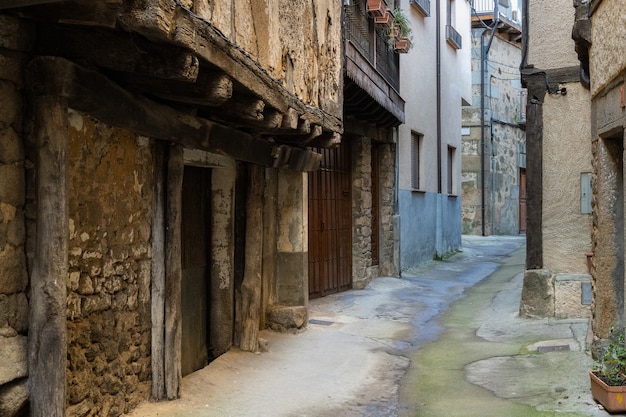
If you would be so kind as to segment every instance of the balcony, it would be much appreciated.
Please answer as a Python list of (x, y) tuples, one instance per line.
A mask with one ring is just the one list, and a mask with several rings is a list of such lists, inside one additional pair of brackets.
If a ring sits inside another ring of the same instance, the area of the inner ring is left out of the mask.
[(455, 30), (453, 26), (449, 25), (446, 25), (446, 40), (453, 48), (457, 49), (457, 50), (462, 48), (462, 36)]
[(387, 29), (375, 24), (375, 19), (367, 12), (367, 0), (351, 0), (349, 5), (344, 6), (345, 71), (344, 94), (344, 117), (354, 117), (384, 127), (396, 126), (404, 122), (404, 100), (399, 96), (400, 83), (399, 66), (400, 62), (399, 55), (389, 48)]
[[(472, 5), (474, 12), (484, 20), (485, 18), (490, 19), (494, 17), (495, 8), (496, 8), (495, 0), (472, 0)], [(512, 8), (510, 0), (498, 0), (498, 12), (501, 17), (518, 24), (521, 22), (521, 10)]]
[(426, 17), (430, 16), (430, 0), (410, 0), (411, 5), (413, 5), (422, 15)]
[(351, 1), (351, 5), (345, 7), (345, 32), (346, 40), (353, 45), (360, 53), (383, 77), (387, 82), (397, 90), (399, 89), (399, 56), (387, 47), (387, 36), (384, 29), (376, 27), (374, 20), (368, 15), (366, 7), (366, 1), (362, 0)]

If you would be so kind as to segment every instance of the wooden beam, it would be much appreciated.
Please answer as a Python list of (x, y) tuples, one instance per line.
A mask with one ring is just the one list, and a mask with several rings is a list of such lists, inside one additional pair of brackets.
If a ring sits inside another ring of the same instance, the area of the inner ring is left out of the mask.
[(30, 284), (29, 357), (30, 413), (34, 416), (64, 417), (66, 408), (67, 316), (67, 294), (66, 285), (68, 270), (68, 227), (69, 220), (67, 147), (68, 147), (67, 107), (62, 97), (45, 95), (37, 97), (35, 102), (36, 134), (38, 156), (37, 175), (37, 214), (34, 264)]
[(176, 102), (210, 107), (222, 105), (232, 97), (233, 87), (233, 83), (231, 79), (223, 73), (214, 71), (199, 73), (196, 83), (184, 83), (167, 81), (131, 74), (125, 75), (120, 78), (123, 84), (132, 86), (132, 88), (157, 97)]
[(172, 143), (169, 147), (169, 153), (167, 165), (166, 206), (165, 279), (165, 340), (164, 345), (165, 397), (170, 400), (180, 398), (182, 377), (181, 359), (182, 349), (182, 315), (181, 311), (182, 277), (182, 262), (181, 257), (182, 187), (184, 166), (182, 146)]
[[(117, 24), (117, 18), (124, 4), (124, 0), (67, 0), (63, 1), (38, 1), (39, 5), (34, 6), (30, 8), (19, 10), (23, 16), (33, 18), (41, 21), (74, 24), (88, 26), (112, 28), (116, 28)], [(61, 3), (59, 4), (43, 4), (45, 3)]]
[[(38, 29), (39, 34), (37, 48), (37, 54), (59, 56), (73, 60), (86, 61), (96, 66), (116, 71), (131, 73), (136, 75), (152, 77), (161, 80), (173, 80), (192, 83), (197, 81), (200, 64), (196, 55), (177, 47), (157, 45), (140, 36), (118, 31), (107, 31), (47, 24), (41, 24)], [(151, 85), (158, 91), (160, 86), (155, 84)]]
[(260, 321), (261, 299), (261, 280), (263, 245), (263, 215), (264, 169), (257, 165), (248, 168), (248, 188), (246, 205), (245, 262), (244, 277), (241, 287), (241, 337), (240, 346), (241, 350), (254, 352), (258, 351), (258, 337)]
[(57, 3), (65, 0), (3, 0), (0, 4), (0, 10), (5, 9), (24, 7), (43, 4), (48, 3)]
[(293, 108), (302, 116), (321, 126), (325, 129), (341, 133), (343, 128), (341, 119), (320, 109), (306, 104), (294, 94), (290, 92), (277, 80), (272, 77), (248, 54), (234, 44), (212, 25), (179, 4), (173, 0), (145, 0), (140, 8), (129, 4), (129, 11), (119, 16), (125, 27), (153, 39), (171, 43), (191, 50), (205, 60), (218, 67), (257, 97), (261, 98), (265, 103), (283, 113), (288, 113)]
[(164, 347), (165, 339), (165, 255), (165, 235), (166, 225), (164, 209), (166, 202), (164, 187), (166, 179), (165, 159), (167, 143), (159, 141), (154, 145), (154, 169), (153, 173), (154, 183), (152, 234), (152, 260), (151, 291), (151, 317), (152, 327), (151, 336), (152, 340), (151, 351), (152, 385), (152, 397), (157, 400), (166, 399), (165, 378), (165, 351)]
[(318, 153), (306, 150), (292, 153), (300, 158), (311, 159), (305, 163), (290, 161), (291, 150), (289, 146), (281, 146), (254, 137), (248, 133), (200, 118), (178, 112), (171, 108), (131, 94), (96, 71), (84, 69), (65, 59), (53, 57), (37, 57), (29, 65), (28, 71), (32, 73), (32, 89), (39, 94), (51, 94), (66, 98), (70, 107), (111, 125), (123, 128), (145, 136), (177, 143), (185, 146), (231, 157), (238, 160), (276, 168), (288, 168), (292, 166), (301, 166), (314, 167)]

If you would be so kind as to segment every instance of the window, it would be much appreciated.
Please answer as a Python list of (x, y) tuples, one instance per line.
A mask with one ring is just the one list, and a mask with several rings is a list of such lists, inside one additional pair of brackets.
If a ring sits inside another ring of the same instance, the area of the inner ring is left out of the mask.
[(421, 185), (421, 177), (420, 173), (421, 167), (421, 153), (422, 149), (423, 135), (413, 132), (412, 131), (411, 142), (411, 188), (414, 190), (419, 190)]
[(454, 161), (456, 149), (454, 147), (448, 146), (448, 160), (447, 169), (448, 195), (455, 195), (454, 188)]
[(446, 40), (450, 46), (456, 49), (461, 49), (462, 45), (462, 36), (454, 29), (455, 23), (455, 9), (454, 0), (447, 0), (446, 27)]

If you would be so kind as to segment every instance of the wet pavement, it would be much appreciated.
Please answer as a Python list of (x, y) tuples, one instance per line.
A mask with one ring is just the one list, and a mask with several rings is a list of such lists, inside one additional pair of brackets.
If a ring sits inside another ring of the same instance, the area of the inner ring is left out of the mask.
[(443, 261), (432, 261), (404, 274), (402, 278), (377, 278), (363, 290), (350, 291), (310, 301), (310, 320), (307, 330), (297, 334), (281, 334), (269, 331), (260, 332), (268, 345), (268, 352), (254, 354), (232, 349), (205, 368), (184, 378), (181, 399), (173, 402), (145, 403), (128, 416), (138, 417), (165, 416), (358, 416), (482, 417), (585, 416), (609, 416), (593, 400), (590, 393), (588, 371), (594, 363), (584, 348), (589, 326), (586, 320), (528, 320), (517, 317), (524, 267), (524, 237), (472, 237), (463, 237), (463, 251)]

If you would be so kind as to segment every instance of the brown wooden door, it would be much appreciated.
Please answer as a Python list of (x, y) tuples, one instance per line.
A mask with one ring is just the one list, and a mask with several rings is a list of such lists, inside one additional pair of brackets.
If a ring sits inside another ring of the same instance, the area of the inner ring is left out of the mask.
[(315, 149), (323, 155), (320, 170), (309, 174), (309, 298), (315, 298), (351, 288), (352, 284), (352, 259), (351, 176), (351, 164), (350, 147), (343, 143), (339, 147), (332, 149)]
[(520, 234), (526, 233), (526, 223), (527, 211), (526, 200), (527, 196), (526, 177), (526, 173), (524, 168), (520, 168), (520, 177), (519, 200), (519, 230)]
[(182, 324), (182, 341), (181, 366), (183, 376), (202, 368), (208, 364), (209, 288), (210, 264), (209, 260), (210, 212), (210, 169), (185, 166), (183, 179), (182, 200), (182, 284), (181, 304)]

